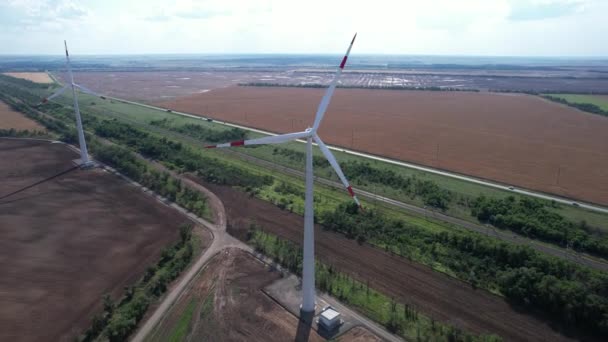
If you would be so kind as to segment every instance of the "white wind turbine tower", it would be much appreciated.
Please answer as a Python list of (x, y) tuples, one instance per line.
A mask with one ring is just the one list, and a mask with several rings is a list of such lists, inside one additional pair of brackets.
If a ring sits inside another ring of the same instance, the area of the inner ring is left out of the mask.
[(303, 299), (301, 309), (303, 313), (314, 313), (315, 307), (315, 273), (314, 250), (314, 229), (313, 194), (313, 162), (312, 145), (313, 139), (317, 144), (322, 152), (336, 172), (338, 176), (355, 202), (361, 207), (360, 203), (344, 175), (338, 163), (333, 155), (317, 134), (318, 129), (325, 113), (344, 67), (356, 37), (356, 33), (345, 54), (329, 87), (323, 97), (318, 107), (313, 126), (302, 132), (290, 133), (281, 135), (249, 140), (245, 140), (209, 146), (206, 148), (220, 148), (238, 146), (243, 146), (265, 144), (278, 144), (300, 139), (306, 139), (306, 158), (305, 181), (306, 185), (305, 198), (304, 242), (303, 255), (303, 279), (302, 283)]
[(89, 158), (82, 122), (78, 101), (76, 88), (85, 93), (105, 99), (105, 97), (97, 94), (90, 90), (82, 86), (75, 83), (74, 80), (71, 68), (70, 59), (66, 41), (64, 41), (66, 60), (66, 66), (68, 74), (68, 78), (69, 84), (66, 83), (62, 88), (58, 90), (50, 96), (42, 100), (43, 104), (64, 93), (69, 88), (71, 88), (73, 97), (73, 105), (75, 113), (81, 158), (80, 159), (80, 167), (86, 167), (91, 166), (92, 162)]

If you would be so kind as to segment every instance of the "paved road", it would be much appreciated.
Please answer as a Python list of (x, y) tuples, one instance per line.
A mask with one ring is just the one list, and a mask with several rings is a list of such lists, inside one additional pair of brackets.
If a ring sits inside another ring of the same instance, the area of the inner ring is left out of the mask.
[[(330, 149), (343, 152), (349, 154), (392, 164), (457, 179), (498, 189), (530, 196), (547, 200), (553, 200), (559, 203), (570, 205), (574, 203), (583, 208), (590, 210), (604, 213), (608, 213), (608, 208), (599, 205), (581, 202), (577, 200), (567, 198), (522, 188), (513, 188), (509, 185), (502, 184), (456, 173), (392, 159), (340, 147), (332, 146), (327, 145)], [(215, 121), (229, 126), (243, 129), (266, 135), (278, 135), (275, 133), (223, 121)], [(158, 107), (113, 97), (107, 97), (114, 100), (166, 112), (165, 108)], [(206, 118), (199, 115), (176, 111), (172, 111), (172, 113), (192, 118), (205, 120)], [(299, 141), (303, 143), (306, 141)]]

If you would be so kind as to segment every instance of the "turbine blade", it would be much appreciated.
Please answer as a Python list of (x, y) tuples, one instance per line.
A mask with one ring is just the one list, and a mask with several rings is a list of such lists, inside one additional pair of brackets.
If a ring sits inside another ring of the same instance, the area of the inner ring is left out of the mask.
[(45, 98), (41, 101), (42, 104), (46, 103), (56, 97), (59, 96), (65, 92), (68, 88), (66, 85), (55, 92), (51, 95)]
[(265, 144), (276, 144), (283, 143), (303, 138), (310, 136), (311, 132), (303, 132), (291, 133), (282, 135), (274, 136), (270, 136), (256, 139), (244, 140), (238, 141), (215, 145), (206, 146), (206, 148), (221, 148), (228, 147), (243, 146)]
[(74, 86), (80, 90), (81, 92), (94, 96), (99, 97), (103, 99), (106, 99), (106, 97), (102, 95), (98, 94), (91, 90), (85, 87), (74, 83)]
[(314, 123), (312, 130), (316, 132), (324, 116), (339, 79), (344, 68), (349, 55), (355, 40), (357, 34), (355, 34), (350, 44), (344, 57), (343, 58), (329, 87), (326, 91), (318, 107)]
[(363, 209), (359, 201), (352, 188), (341, 169), (337, 161), (334, 156), (328, 148), (323, 142), (318, 135), (315, 134), (314, 139), (317, 144), (326, 158), (334, 169), (343, 184), (350, 195), (360, 208)]

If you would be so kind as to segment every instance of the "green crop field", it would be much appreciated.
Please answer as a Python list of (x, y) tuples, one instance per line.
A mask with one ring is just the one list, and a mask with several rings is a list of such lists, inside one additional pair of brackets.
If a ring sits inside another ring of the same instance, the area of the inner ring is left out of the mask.
[(602, 111), (608, 111), (608, 95), (589, 95), (567, 94), (544, 94), (555, 97), (560, 98), (571, 103), (582, 104), (592, 104), (599, 107)]

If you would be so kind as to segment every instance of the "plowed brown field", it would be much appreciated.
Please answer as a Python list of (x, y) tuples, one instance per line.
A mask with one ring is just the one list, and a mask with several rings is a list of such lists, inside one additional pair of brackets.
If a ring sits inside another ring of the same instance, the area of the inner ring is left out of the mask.
[(25, 79), (36, 83), (52, 83), (53, 81), (50, 77), (46, 72), (8, 72), (3, 74), (5, 74), (5, 75), (17, 78)]
[[(435, 167), (504, 183), (607, 205), (608, 197), (608, 118), (585, 113), (532, 96), (478, 93), (337, 89), (319, 132), (326, 142), (375, 154)], [(316, 108), (323, 94), (323, 89), (241, 87), (230, 87), (159, 103), (159, 105), (181, 111), (206, 115), (219, 119), (276, 132), (287, 132), (305, 128), (312, 123)]]
[[(174, 210), (160, 204), (123, 180), (99, 169), (83, 170), (78, 169), (12, 196), (0, 200), (0, 341), (72, 341), (89, 325), (93, 314), (101, 310), (101, 297), (108, 292), (116, 299), (126, 286), (132, 285), (143, 273), (148, 266), (158, 260), (162, 248), (178, 239), (178, 226), (187, 219)], [(0, 139), (0, 184), (0, 197), (71, 168), (72, 161), (79, 156), (62, 144), (52, 144), (42, 141)]]
[[(370, 245), (359, 245), (356, 241), (347, 239), (343, 235), (325, 231), (318, 224), (315, 228), (316, 240), (316, 256), (321, 260), (365, 283), (369, 281), (370, 286), (400, 301), (414, 306), (424, 313), (442, 321), (476, 333), (492, 333), (500, 336), (507, 341), (568, 341), (569, 339), (553, 330), (547, 323), (533, 316), (518, 312), (501, 298), (482, 290), (473, 290), (470, 285), (434, 271), (429, 268), (400, 257), (392, 255)], [(251, 198), (246, 194), (228, 187), (204, 184), (220, 198), (225, 206), (228, 223), (228, 233), (244, 240), (251, 223), (256, 223), (268, 232), (301, 244), (302, 238), (303, 217), (280, 209), (272, 204), (255, 198)]]
[[(261, 289), (280, 278), (279, 272), (270, 272), (268, 268), (248, 253), (237, 249), (228, 249), (222, 251), (212, 258), (204, 269), (193, 281), (190, 288), (177, 301), (149, 339), (153, 342), (160, 342), (176, 340), (193, 341), (241, 341), (246, 342), (293, 341), (298, 331), (298, 319), (262, 292)], [(314, 342), (325, 341), (312, 329), (307, 341)], [(191, 313), (187, 315), (188, 308)], [(177, 333), (181, 329), (182, 334)]]
[(34, 130), (43, 131), (46, 129), (34, 121), (26, 117), (21, 113), (15, 111), (11, 108), (4, 102), (0, 101), (0, 129), (8, 129), (12, 128), (18, 130)]

